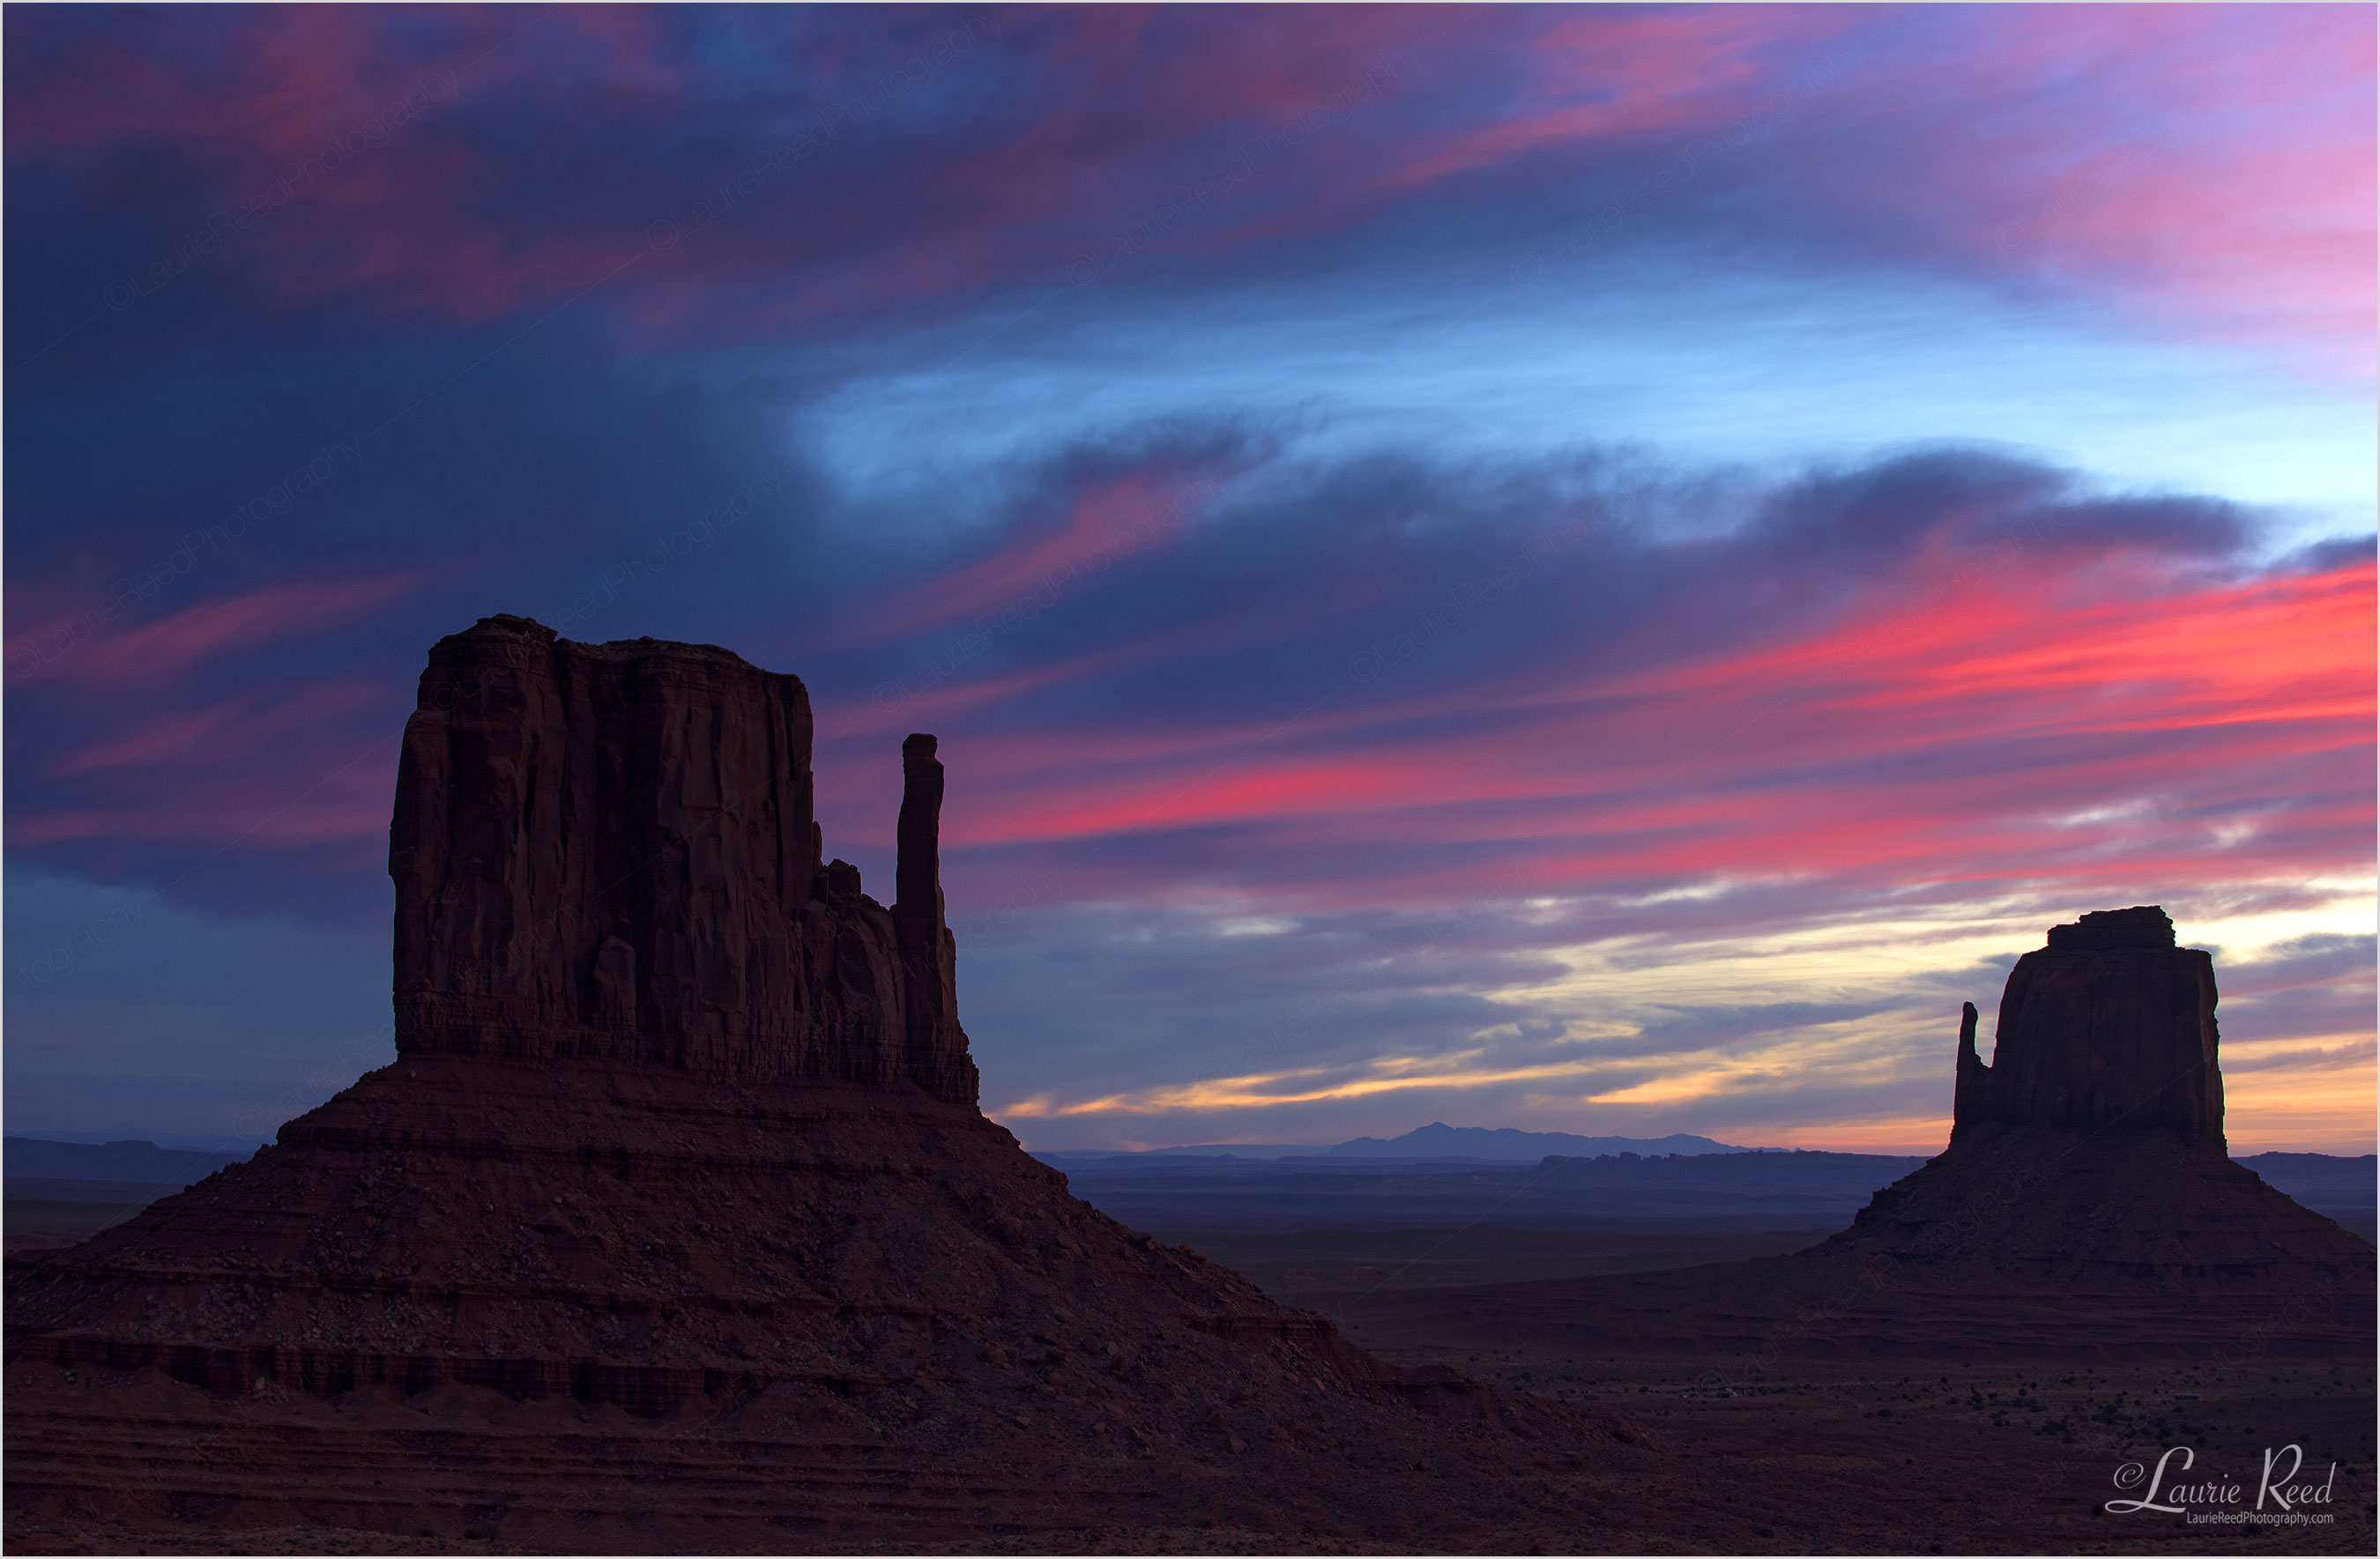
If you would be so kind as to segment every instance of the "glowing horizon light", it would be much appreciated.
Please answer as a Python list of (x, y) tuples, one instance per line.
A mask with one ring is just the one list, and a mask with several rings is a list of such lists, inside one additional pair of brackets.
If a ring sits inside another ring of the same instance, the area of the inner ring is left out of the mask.
[[(2374, 41), (2368, 6), (1647, 6), (1219, 8), (855, 9), (464, 10), (21, 7), (8, 15), (12, 372), (6, 531), (10, 1130), (195, 1135), (262, 1117), (386, 1036), (391, 777), (428, 646), (492, 612), (533, 616), (573, 640), (689, 640), (802, 679), (822, 848), (889, 892), (903, 739), (941, 739), (943, 885), (984, 1095), (1049, 1144), (1396, 1136), (1423, 1119), (1808, 1145), (1938, 1139), (1959, 1003), (1992, 1008), (2011, 961), (2084, 911), (2157, 901), (2216, 960), (2239, 1142), (2372, 1143), (2380, 494)], [(384, 142), (324, 163), (373, 104), (404, 103)]]

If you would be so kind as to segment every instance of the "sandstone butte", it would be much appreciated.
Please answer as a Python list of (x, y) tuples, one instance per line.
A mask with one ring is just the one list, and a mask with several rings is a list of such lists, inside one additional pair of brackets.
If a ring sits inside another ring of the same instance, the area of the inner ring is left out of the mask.
[(61, 1545), (74, 1533), (340, 1528), (572, 1551), (893, 1546), (998, 1533), (1217, 1529), (1381, 1546), (1576, 1530), (1597, 1520), (1598, 1497), (1544, 1479), (1628, 1449), (1631, 1429), (1436, 1370), (1392, 1369), (1191, 1250), (1165, 1246), (1092, 1210), (979, 1111), (937, 865), (943, 772), (931, 735), (905, 743), (894, 902), (868, 897), (854, 866), (824, 858), (813, 808), (811, 717), (804, 686), (715, 647), (644, 640), (583, 646), (522, 618), (492, 617), (433, 647), (404, 738), (391, 835), (395, 1060), (279, 1130), (276, 1143), (67, 1252), (12, 1266), (6, 1297), (7, 1523), (11, 1547)]
[(1954, 1054), (1953, 1130), (1946, 1151), (1876, 1195), (1847, 1230), (1793, 1255), (1466, 1296), (1403, 1295), (1382, 1304), (1384, 1330), (1459, 1338), (1593, 1337), (1613, 1349), (1770, 1360), (1796, 1357), (2159, 1360), (2201, 1363), (2273, 1357), (2369, 1359), (2374, 1351), (2374, 1248), (2271, 1187), (2227, 1153), (2214, 964), (2207, 951), (2178, 948), (2172, 921), (2156, 906), (2086, 913), (2019, 959), (2003, 991), (1992, 1064), (1976, 1052), (1977, 1009), (1965, 1003)]
[(2177, 947), (2174, 925), (2159, 906), (2087, 913), (2018, 961), (2002, 995), (1994, 1064), (1985, 1066), (1975, 1050), (1976, 1009), (1964, 1006), (1955, 1062), (1953, 1132), (1947, 1152), (1885, 1190), (1822, 1250), (1919, 1279), (2003, 1289), (2156, 1295), (2239, 1323), (2273, 1298), (2289, 1299), (2301, 1323), (2370, 1312), (2374, 1249), (2330, 1219), (2302, 1207), (2228, 1156), (2212, 954)]

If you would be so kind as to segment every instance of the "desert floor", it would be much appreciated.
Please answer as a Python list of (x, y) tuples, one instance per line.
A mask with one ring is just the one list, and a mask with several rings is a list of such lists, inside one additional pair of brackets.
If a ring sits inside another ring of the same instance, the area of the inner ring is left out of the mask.
[[(1456, 1551), (1517, 1553), (2374, 1553), (2375, 1396), (2372, 1357), (2332, 1360), (2258, 1357), (2252, 1346), (2228, 1358), (2117, 1360), (1645, 1357), (1450, 1327), (1467, 1292), (1771, 1254), (1812, 1242), (1808, 1230), (1740, 1236), (1653, 1231), (1611, 1234), (1475, 1228), (1373, 1233), (1165, 1229), (1160, 1238), (1193, 1244), (1291, 1301), (1333, 1315), (1354, 1340), (1396, 1363), (1445, 1363), (1513, 1389), (1627, 1415), (1646, 1432), (1642, 1446), (1549, 1479), (1597, 1516), (1568, 1528), (1470, 1534)], [(504, 1543), (313, 1528), (234, 1532), (132, 1530), (103, 1525), (72, 1530), (25, 1527), (11, 1531), (11, 1549), (30, 1553), (515, 1553)], [(2155, 1512), (2108, 1513), (2105, 1504), (2143, 1492), (2116, 1481), (2123, 1468), (2150, 1468), (2176, 1445), (2191, 1448), (2190, 1471), (2172, 1456), (2166, 1481), (2239, 1483), (2239, 1508), (2252, 1509), (2267, 1451), (2301, 1446), (2305, 1478), (2330, 1485), (2330, 1500), (2302, 1505), (2303, 1524), (2209, 1526)], [(1324, 1533), (1111, 1528), (1087, 1510), (1082, 1524), (976, 1534), (960, 1542), (887, 1544), (892, 1553), (1356, 1553), (1369, 1550)]]

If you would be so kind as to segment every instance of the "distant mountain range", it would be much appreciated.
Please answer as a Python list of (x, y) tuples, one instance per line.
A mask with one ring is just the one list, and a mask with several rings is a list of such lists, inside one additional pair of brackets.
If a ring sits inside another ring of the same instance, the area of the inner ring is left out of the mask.
[[(1130, 1224), (1159, 1228), (1451, 1226), (1486, 1219), (1512, 1227), (1829, 1228), (1845, 1225), (1876, 1190), (1919, 1166), (1920, 1157), (1745, 1150), (1684, 1133), (1647, 1140), (1431, 1125), (1393, 1139), (1363, 1138), (1339, 1144), (1215, 1144), (1133, 1153), (1046, 1153), (1035, 1155), (1069, 1175), (1076, 1193)], [(142, 1140), (88, 1145), (9, 1136), (4, 1146), (9, 1199), (105, 1202), (117, 1212), (180, 1188), (249, 1154), (164, 1148)], [(2371, 1239), (2374, 1238), (2375, 1157), (2268, 1153), (2238, 1160), (2289, 1196)]]
[(1220, 1156), (1155, 1154), (1073, 1159), (1050, 1155), (1075, 1194), (1123, 1223), (1173, 1239), (1188, 1231), (1461, 1227), (1485, 1222), (1506, 1227), (1690, 1232), (1827, 1231), (1846, 1226), (1876, 1190), (1921, 1166), (1916, 1157), (1777, 1152), (1641, 1154), (1632, 1149), (1596, 1156), (1550, 1154), (1534, 1162), (1324, 1154), (1262, 1161)]
[(1767, 1151), (1735, 1146), (1682, 1132), (1658, 1139), (1583, 1136), (1560, 1132), (1533, 1132), (1514, 1129), (1457, 1128), (1435, 1122), (1393, 1139), (1359, 1138), (1336, 1144), (1269, 1144), (1228, 1143), (1183, 1146), (1130, 1153), (1087, 1150), (1042, 1153), (1035, 1155), (1051, 1163), (1076, 1164), (1109, 1158), (1219, 1157), (1257, 1160), (1317, 1157), (1535, 1163), (1549, 1155), (1590, 1157), (1632, 1153), (1644, 1156)]
[(1560, 1132), (1532, 1132), (1514, 1129), (1455, 1128), (1435, 1121), (1394, 1139), (1359, 1138), (1329, 1148), (1327, 1155), (1407, 1159), (1470, 1158), (1490, 1161), (1537, 1161), (1548, 1155), (1592, 1157), (1633, 1152), (1642, 1156), (1744, 1153), (1755, 1150), (1719, 1142), (1706, 1137), (1679, 1133), (1658, 1139), (1589, 1137)]
[[(1417, 1134), (1353, 1152), (1315, 1151), (1262, 1159), (1228, 1153), (1049, 1154), (1038, 1155), (1067, 1175), (1074, 1192), (1124, 1223), (1178, 1239), (1191, 1232), (1353, 1228), (1451, 1228), (1483, 1223), (1516, 1227), (1690, 1232), (1822, 1231), (1845, 1227), (1876, 1190), (1922, 1167), (1921, 1156), (1774, 1151), (1639, 1152), (1666, 1145), (1669, 1138), (1604, 1153), (1551, 1153), (1532, 1160), (1444, 1156), (1431, 1149), (1447, 1138)], [(2375, 1159), (2272, 1154), (2240, 1160), (2277, 1189), (2370, 1240), (2374, 1238)], [(1444, 1130), (1463, 1147), (1476, 1142)], [(1523, 1139), (1561, 1135), (1511, 1132)]]

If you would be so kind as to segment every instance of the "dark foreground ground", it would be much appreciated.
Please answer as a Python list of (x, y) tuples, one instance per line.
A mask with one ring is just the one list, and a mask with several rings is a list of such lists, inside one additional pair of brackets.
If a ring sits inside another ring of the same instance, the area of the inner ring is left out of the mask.
[[(1340, 1313), (1366, 1348), (1396, 1363), (1443, 1362), (1494, 1383), (1572, 1402), (1623, 1408), (1676, 1453), (1680, 1481), (1724, 1489), (1730, 1503), (1776, 1534), (1757, 1553), (2374, 1553), (2374, 1389), (2371, 1358), (2322, 1361), (2251, 1358), (2194, 1367), (2156, 1360), (2079, 1366), (2070, 1360), (1830, 1361), (1789, 1358), (1740, 1361), (1647, 1359), (1533, 1341), (1502, 1348), (1419, 1331), (1387, 1304), (1324, 1292), (1294, 1299)], [(2107, 1512), (2104, 1505), (2143, 1493), (2116, 1480), (2126, 1467), (2150, 1468), (2173, 1446), (2191, 1447), (2190, 1481), (2228, 1480), (2246, 1489), (2238, 1508), (2252, 1507), (2266, 1453), (2294, 1444), (2317, 1480), (2331, 1479), (2331, 1502), (2305, 1505), (2305, 1525), (2193, 1526), (2177, 1514)]]
[[(2372, 1355), (2331, 1360), (2263, 1358), (2252, 1342), (2220, 1359), (1894, 1359), (1889, 1360), (1636, 1356), (1576, 1337), (1545, 1339), (1503, 1325), (1517, 1292), (1541, 1304), (1555, 1280), (1579, 1281), (1773, 1254), (1814, 1242), (1814, 1230), (1732, 1233), (1488, 1228), (1377, 1230), (1158, 1229), (1160, 1239), (1194, 1245), (1290, 1301), (1332, 1315), (1354, 1340), (1397, 1364), (1439, 1364), (1589, 1410), (1621, 1411), (1645, 1431), (1640, 1446), (1544, 1476), (1545, 1493), (1581, 1513), (1570, 1525), (1532, 1524), (1461, 1546), (1471, 1553), (2374, 1553), (2374, 1386)], [(70, 1529), (11, 1525), (10, 1552), (165, 1553), (524, 1553), (490, 1541), (310, 1528), (218, 1532), (195, 1518), (186, 1529), (129, 1529), (104, 1522)], [(885, 1544), (885, 1551), (944, 1553), (1364, 1553), (1324, 1532), (1260, 1532), (1232, 1527), (1161, 1529), (1100, 1525), (1094, 1505), (1080, 1527), (985, 1532), (964, 1542)], [(2166, 1480), (2240, 1485), (2237, 1505), (2202, 1507), (2252, 1511), (2267, 1450), (2287, 1460), (2290, 1444), (2303, 1450), (2302, 1480), (2329, 1488), (2289, 1523), (2206, 1525), (2156, 1511), (2109, 1514), (2105, 1504), (2143, 1493), (2118, 1478), (2185, 1445), (2193, 1465), (2184, 1476), (2173, 1456)], [(70, 1215), (44, 1209), (41, 1235), (71, 1239)], [(492, 1403), (437, 1403), (437, 1411), (498, 1412)], [(868, 1552), (867, 1545), (837, 1541), (829, 1551)]]
[(1326, 1300), (1336, 1311), (1364, 1293), (1465, 1287), (1654, 1271), (1786, 1253), (1825, 1239), (1831, 1228), (1728, 1233), (1653, 1230), (1581, 1231), (1488, 1227), (1422, 1227), (1374, 1231), (1330, 1228), (1289, 1231), (1157, 1227), (1151, 1231), (1169, 1243), (1187, 1244), (1253, 1279), (1269, 1292), (1310, 1309)]
[[(1548, 1491), (1575, 1498), (1583, 1517), (1568, 1529), (1533, 1525), (1463, 1551), (1510, 1553), (2371, 1553), (2374, 1548), (2371, 1382), (2323, 1364), (2253, 1362), (2193, 1375), (2141, 1364), (2050, 1373), (2017, 1363), (1884, 1369), (1797, 1363), (1735, 1372), (1695, 1371), (1527, 1349), (1472, 1351), (1423, 1346), (1382, 1351), (1403, 1361), (1447, 1360), (1499, 1383), (1578, 1403), (1621, 1407), (1647, 1430), (1645, 1456), (1548, 1478)], [(2304, 1446), (2308, 1471), (2333, 1487), (2333, 1501), (2307, 1506), (2308, 1525), (2206, 1527), (2158, 1513), (2107, 1514), (2104, 1503), (2143, 1492), (2116, 1482), (2120, 1468), (2151, 1466), (2172, 1445), (2191, 1445), (2201, 1473), (2240, 1483), (2252, 1506), (2265, 1447)], [(187, 1531), (131, 1530), (102, 1523), (74, 1530), (19, 1528), (12, 1553), (516, 1553), (504, 1543), (310, 1528), (219, 1533), (194, 1522)], [(988, 1531), (963, 1543), (887, 1544), (888, 1553), (1349, 1553), (1367, 1550), (1324, 1534), (1205, 1528), (1151, 1529), (1092, 1525), (1021, 1532)], [(2173, 1392), (2192, 1388), (2202, 1399), (2179, 1405)]]
[[(2254, 1338), (2181, 1358), (2111, 1346), (2112, 1358), (1964, 1358), (1955, 1337), (1934, 1358), (1853, 1360), (1797, 1356), (1646, 1356), (1588, 1338), (1541, 1335), (1526, 1320), (1577, 1281), (1803, 1250), (1828, 1230), (1718, 1236), (1469, 1229), (1306, 1237), (1208, 1235), (1220, 1260), (1237, 1258), (1284, 1300), (1330, 1315), (1360, 1345), (1395, 1364), (1445, 1364), (1506, 1387), (1633, 1415), (1671, 1456), (1670, 1490), (1713, 1493), (1755, 1522), (1756, 1553), (2374, 1553), (2375, 1382), (2374, 1352), (2330, 1359), (2277, 1358)], [(2245, 1492), (2220, 1511), (2253, 1510), (2268, 1449), (2284, 1470), (2299, 1461), (2330, 1494), (2286, 1514), (2266, 1499), (2271, 1523), (2208, 1523), (2155, 1511), (2111, 1513), (2104, 1505), (2143, 1494), (2117, 1479), (2184, 1446), (2169, 1462), (2166, 1482), (2238, 1484)]]

